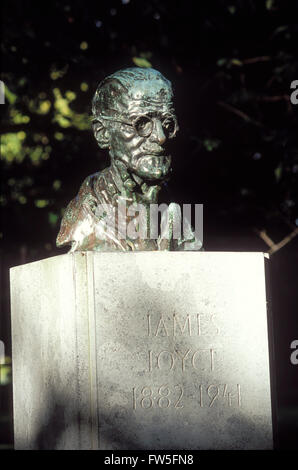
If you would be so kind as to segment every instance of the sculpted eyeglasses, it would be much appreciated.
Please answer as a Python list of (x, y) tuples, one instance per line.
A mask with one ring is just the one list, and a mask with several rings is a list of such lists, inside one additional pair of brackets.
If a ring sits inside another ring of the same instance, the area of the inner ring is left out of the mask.
[(103, 119), (121, 123), (121, 124), (125, 124), (129, 126), (134, 128), (135, 132), (141, 137), (149, 137), (153, 131), (154, 125), (154, 121), (158, 120), (162, 123), (163, 130), (167, 138), (173, 138), (178, 130), (178, 126), (176, 118), (173, 116), (167, 116), (163, 119), (154, 118), (144, 115), (137, 117), (133, 122), (129, 122), (124, 120), (116, 119), (113, 117), (100, 115), (98, 120)]

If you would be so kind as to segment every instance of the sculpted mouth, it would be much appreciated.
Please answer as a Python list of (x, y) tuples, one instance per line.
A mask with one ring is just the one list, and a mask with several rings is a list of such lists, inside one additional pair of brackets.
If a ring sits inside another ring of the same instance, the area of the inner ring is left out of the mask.
[(170, 167), (171, 161), (171, 156), (162, 154), (159, 152), (153, 153), (152, 152), (145, 153), (137, 160), (136, 167), (139, 175), (144, 177), (149, 180), (156, 180), (163, 179), (168, 173)]
[(157, 147), (156, 149), (152, 149), (144, 150), (143, 155), (154, 156), (164, 156), (165, 150), (163, 148), (159, 147), (159, 148)]
[(167, 156), (163, 154), (154, 154), (150, 153), (152, 154), (145, 154), (143, 158), (149, 162), (151, 162), (152, 165), (158, 165), (165, 164), (163, 163), (167, 160)]
[(142, 155), (138, 161), (141, 163), (142, 162), (146, 164), (156, 165), (161, 166), (159, 165), (170, 164), (171, 156), (167, 154), (163, 153), (147, 153)]

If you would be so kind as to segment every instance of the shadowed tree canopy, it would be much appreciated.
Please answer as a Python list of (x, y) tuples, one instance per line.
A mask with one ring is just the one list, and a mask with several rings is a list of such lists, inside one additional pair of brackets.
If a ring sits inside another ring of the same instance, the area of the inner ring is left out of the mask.
[(83, 177), (107, 165), (106, 155), (98, 148), (90, 130), (90, 109), (92, 96), (99, 81), (112, 72), (131, 65), (155, 67), (173, 82), (181, 131), (175, 143), (175, 170), (169, 189), (176, 198), (189, 202), (203, 202), (212, 232), (213, 221), (244, 232), (266, 229), (276, 242), (298, 221), (297, 198), (298, 176), (297, 111), (290, 101), (291, 83), (298, 75), (296, 49), (298, 30), (293, 22), (297, 15), (297, 4), (286, 1), (266, 1), (200, 2), (200, 8), (193, 1), (161, 2), (155, 1), (45, 2), (42, 6), (33, 1), (12, 0), (3, 4), (2, 78), (6, 86), (6, 104), (3, 111), (1, 149), (2, 171), (1, 204), (3, 227), (1, 237), (8, 244), (25, 244), (28, 248), (51, 252), (55, 246), (55, 236), (64, 206), (74, 195)]
[[(2, 262), (2, 304), (1, 335), (9, 345), (9, 300), (8, 267), (65, 252), (56, 248), (55, 241), (61, 219), (67, 204), (77, 193), (80, 185), (85, 177), (107, 166), (107, 154), (99, 148), (91, 131), (91, 100), (98, 84), (104, 77), (122, 68), (133, 66), (155, 68), (172, 82), (180, 130), (173, 144), (173, 176), (161, 195), (161, 202), (204, 203), (204, 246), (206, 250), (253, 250), (283, 253), (289, 250), (293, 266), (273, 264), (276, 274), (282, 265), (287, 272), (283, 289), (285, 297), (298, 284), (293, 265), (297, 267), (298, 199), (298, 106), (291, 102), (291, 83), (298, 79), (298, 3), (290, 0), (215, 0), (211, 1), (109, 0), (93, 1), (71, 0), (39, 2), (31, 0), (2, 0), (1, 80), (5, 83), (5, 105), (1, 105), (1, 184), (0, 199), (1, 221), (0, 235)], [(294, 301), (286, 307), (293, 313)], [(287, 332), (283, 332), (284, 341), (288, 341)], [(281, 307), (282, 302), (277, 298), (276, 305)], [(280, 287), (277, 276), (274, 285)]]

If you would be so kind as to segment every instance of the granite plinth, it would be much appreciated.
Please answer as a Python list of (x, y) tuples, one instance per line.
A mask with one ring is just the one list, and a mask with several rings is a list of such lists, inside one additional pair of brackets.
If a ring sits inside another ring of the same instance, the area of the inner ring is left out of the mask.
[(162, 252), (106, 253), (80, 252), (46, 259), (11, 269), (11, 290), (15, 448), (20, 449), (268, 449), (273, 448), (264, 253), (198, 252)]

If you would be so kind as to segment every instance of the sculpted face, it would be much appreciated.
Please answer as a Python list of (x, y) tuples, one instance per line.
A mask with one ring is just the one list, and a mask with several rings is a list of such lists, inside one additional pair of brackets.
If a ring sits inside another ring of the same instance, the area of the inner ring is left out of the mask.
[(118, 159), (124, 162), (129, 171), (145, 180), (153, 181), (162, 179), (168, 174), (171, 163), (171, 157), (166, 150), (166, 145), (167, 139), (174, 137), (177, 130), (177, 125), (176, 120), (171, 102), (168, 98), (171, 90), (165, 88), (165, 84), (140, 82), (136, 84), (130, 91), (129, 95), (124, 95), (120, 96), (117, 102), (117, 112), (110, 118), (107, 124), (110, 136), (110, 153), (112, 160)]

